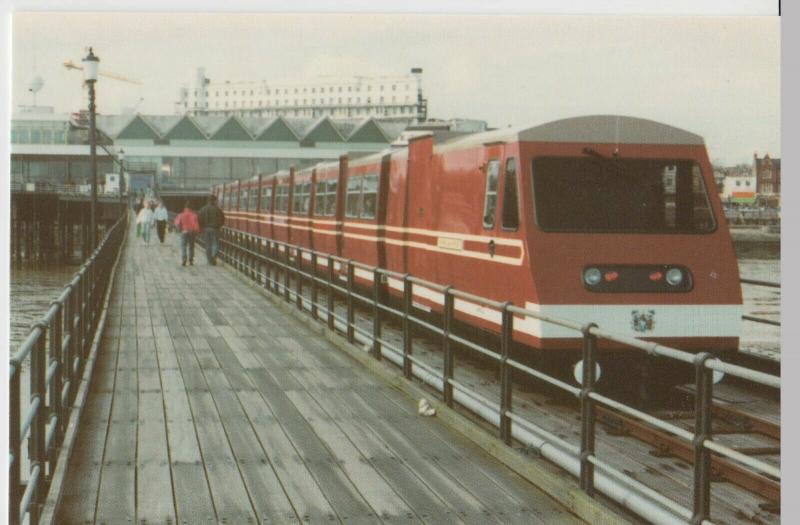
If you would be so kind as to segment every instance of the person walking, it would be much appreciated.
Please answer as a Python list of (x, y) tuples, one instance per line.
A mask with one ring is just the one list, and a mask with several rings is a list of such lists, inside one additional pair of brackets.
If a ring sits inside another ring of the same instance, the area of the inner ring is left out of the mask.
[(193, 265), (194, 249), (195, 239), (200, 230), (197, 214), (189, 207), (189, 201), (186, 201), (183, 212), (178, 215), (175, 220), (175, 225), (180, 233), (180, 246), (182, 261), (182, 266), (186, 266), (188, 260), (188, 265)]
[(138, 220), (139, 214), (144, 206), (143, 200), (139, 200), (137, 199), (134, 205), (134, 214), (136, 218), (136, 236), (137, 238), (141, 237), (141, 225)]
[(208, 265), (216, 265), (216, 258), (219, 252), (219, 238), (220, 230), (224, 224), (225, 218), (224, 213), (217, 205), (217, 199), (215, 195), (210, 195), (208, 199), (208, 203), (200, 210), (198, 215), (200, 228), (203, 232), (206, 245), (206, 254)]
[(137, 216), (137, 229), (141, 229), (142, 238), (145, 244), (149, 244), (151, 227), (154, 223), (154, 203), (149, 205), (144, 205)]
[(168, 210), (164, 205), (163, 201), (159, 201), (154, 213), (154, 217), (156, 225), (157, 234), (160, 242), (163, 246), (164, 243), (168, 218)]

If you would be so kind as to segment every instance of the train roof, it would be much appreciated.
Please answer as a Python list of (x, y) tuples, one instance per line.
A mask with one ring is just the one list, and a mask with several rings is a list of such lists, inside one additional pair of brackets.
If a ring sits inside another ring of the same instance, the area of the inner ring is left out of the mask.
[(700, 145), (704, 145), (704, 139), (699, 135), (662, 123), (646, 119), (617, 115), (593, 115), (562, 119), (531, 127), (508, 128), (473, 134), (448, 141), (436, 147), (438, 151), (480, 144), (511, 142), (567, 142), (590, 143), (627, 144)]

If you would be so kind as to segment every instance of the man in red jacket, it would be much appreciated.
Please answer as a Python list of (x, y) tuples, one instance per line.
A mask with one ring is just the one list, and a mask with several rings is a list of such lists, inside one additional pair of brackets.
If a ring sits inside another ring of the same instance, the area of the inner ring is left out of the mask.
[(180, 239), (180, 246), (182, 261), (182, 266), (185, 266), (188, 260), (189, 265), (193, 265), (194, 249), (195, 239), (200, 230), (200, 228), (197, 214), (189, 207), (189, 202), (186, 200), (183, 212), (178, 215), (175, 220), (175, 226), (181, 234)]

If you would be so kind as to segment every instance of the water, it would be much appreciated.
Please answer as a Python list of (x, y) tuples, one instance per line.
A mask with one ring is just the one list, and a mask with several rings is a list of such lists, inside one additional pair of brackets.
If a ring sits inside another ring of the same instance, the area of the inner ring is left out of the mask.
[[(780, 312), (781, 290), (767, 287), (743, 284), (742, 288), (744, 303), (743, 313), (756, 317), (777, 321), (781, 320)], [(747, 321), (743, 321), (740, 343), (740, 349), (753, 353), (780, 353), (780, 333), (781, 327)], [(774, 259), (741, 259), (739, 263), (741, 277), (780, 283), (780, 260)]]
[(64, 266), (55, 265), (48, 266), (25, 268), (12, 268), (10, 274), (10, 349), (13, 354), (28, 335), (31, 325), (40, 319), (48, 310), (51, 302), (58, 297), (66, 284), (80, 267), (76, 266)]

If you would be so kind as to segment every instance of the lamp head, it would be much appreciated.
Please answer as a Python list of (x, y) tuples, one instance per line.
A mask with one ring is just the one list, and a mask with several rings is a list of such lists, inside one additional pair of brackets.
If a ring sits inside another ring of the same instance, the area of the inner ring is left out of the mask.
[(82, 60), (84, 67), (84, 74), (86, 82), (92, 82), (96, 81), (98, 76), (98, 71), (99, 59), (93, 52), (93, 50), (90, 46), (89, 50), (89, 54), (84, 58)]

